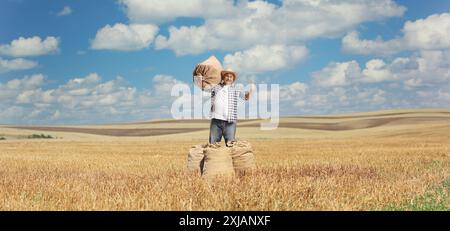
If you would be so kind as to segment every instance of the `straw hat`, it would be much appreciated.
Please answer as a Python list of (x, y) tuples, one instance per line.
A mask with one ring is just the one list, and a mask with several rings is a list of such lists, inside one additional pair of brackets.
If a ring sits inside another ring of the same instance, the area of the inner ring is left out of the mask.
[(228, 68), (226, 69), (221, 71), (221, 78), (223, 78), (225, 74), (228, 74), (229, 73), (233, 75), (234, 79), (234, 82), (237, 78), (237, 73), (230, 68)]

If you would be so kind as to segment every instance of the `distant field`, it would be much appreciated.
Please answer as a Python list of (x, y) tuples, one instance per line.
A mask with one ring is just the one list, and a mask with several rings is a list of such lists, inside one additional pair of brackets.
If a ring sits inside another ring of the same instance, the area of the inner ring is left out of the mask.
[[(0, 155), (0, 210), (387, 210), (450, 210), (449, 182), (450, 178), (450, 109), (420, 109), (414, 110), (398, 110), (340, 115), (300, 116), (282, 118), (278, 129), (271, 131), (263, 131), (259, 129), (260, 120), (239, 121), (237, 137), (252, 142), (258, 167), (254, 174), (237, 178), (231, 182), (222, 182), (212, 185), (197, 176), (188, 174), (185, 170), (187, 153), (191, 145), (207, 142), (209, 122), (205, 120), (191, 121), (154, 121), (118, 124), (74, 126), (36, 126), (0, 125), (0, 132)], [(49, 134), (55, 139), (28, 139), (29, 134)]]
[[(277, 138), (284, 138), (286, 129), (290, 131), (289, 138), (310, 136), (317, 133), (322, 135), (328, 136), (327, 131), (357, 132), (351, 130), (361, 130), (365, 132), (367, 128), (376, 128), (387, 127), (392, 131), (397, 129), (402, 130), (401, 126), (450, 124), (450, 109), (420, 109), (416, 110), (408, 110), (386, 111), (366, 113), (360, 113), (341, 115), (298, 116), (281, 118), (279, 122), (279, 129), (270, 132), (271, 136), (276, 133)], [(44, 132), (69, 139), (74, 137), (91, 139), (93, 137), (85, 134), (116, 137), (125, 136), (145, 137), (177, 134), (181, 136), (186, 133), (190, 136), (197, 137), (205, 137), (204, 133), (209, 131), (209, 120), (161, 120), (153, 121), (115, 124), (72, 126), (44, 126), (0, 125), (0, 135), (14, 139), (24, 137), (24, 134), (28, 134), (38, 132)], [(254, 120), (240, 120), (238, 123), (240, 131), (245, 131), (242, 135), (259, 136), (263, 137), (270, 133), (259, 130), (260, 124), (263, 120)], [(96, 137), (103, 140), (106, 137)], [(333, 136), (337, 133), (329, 133)]]

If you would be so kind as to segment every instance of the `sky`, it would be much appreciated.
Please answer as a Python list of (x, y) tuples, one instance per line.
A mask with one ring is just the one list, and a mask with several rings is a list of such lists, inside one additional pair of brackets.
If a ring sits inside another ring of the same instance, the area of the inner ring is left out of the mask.
[(377, 1), (335, 0), (234, 1), (224, 0), (101, 0), (97, 1), (79, 0), (0, 0), (0, 124), (90, 124), (139, 121), (171, 117), (171, 105), (177, 97), (171, 96), (171, 89), (174, 84), (186, 84), (193, 90), (192, 73), (194, 66), (214, 54), (224, 66), (238, 71), (238, 83), (280, 84), (280, 116), (358, 112), (404, 108), (448, 108), (450, 104), (450, 2), (438, 0), (423, 1), (415, 0), (381, 0)]

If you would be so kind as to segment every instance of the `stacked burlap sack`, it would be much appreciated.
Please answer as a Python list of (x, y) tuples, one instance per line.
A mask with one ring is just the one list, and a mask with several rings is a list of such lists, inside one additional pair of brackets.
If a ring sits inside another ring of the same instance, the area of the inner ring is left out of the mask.
[(198, 172), (207, 179), (212, 179), (218, 177), (232, 178), (236, 175), (242, 175), (255, 169), (256, 167), (253, 151), (250, 143), (246, 141), (234, 141), (231, 147), (228, 147), (217, 144), (194, 145), (189, 151), (187, 165), (188, 170), (192, 172)]
[(250, 172), (256, 168), (255, 160), (253, 151), (250, 142), (242, 140), (242, 141), (233, 142), (232, 145), (234, 146), (230, 147), (230, 149), (231, 154), (232, 158), (233, 167), (236, 173), (242, 175), (240, 174), (245, 174), (246, 172)]

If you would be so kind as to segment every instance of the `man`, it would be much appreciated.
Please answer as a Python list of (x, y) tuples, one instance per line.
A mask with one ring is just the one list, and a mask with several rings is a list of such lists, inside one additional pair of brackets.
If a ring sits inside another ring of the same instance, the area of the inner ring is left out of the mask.
[[(244, 100), (249, 100), (251, 93), (254, 88), (254, 84), (248, 93), (243, 91), (244, 90), (237, 89), (234, 83), (237, 77), (237, 73), (230, 69), (221, 71), (221, 83), (204, 90), (211, 92), (211, 110), (210, 112), (211, 118), (209, 139), (209, 143), (213, 144), (221, 141), (222, 135), (224, 138), (227, 146), (231, 146), (231, 142), (235, 141), (235, 137), (237, 120), (237, 105), (238, 97)], [(205, 79), (201, 76), (195, 76), (201, 80)]]

